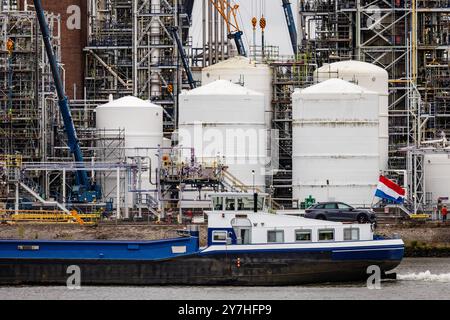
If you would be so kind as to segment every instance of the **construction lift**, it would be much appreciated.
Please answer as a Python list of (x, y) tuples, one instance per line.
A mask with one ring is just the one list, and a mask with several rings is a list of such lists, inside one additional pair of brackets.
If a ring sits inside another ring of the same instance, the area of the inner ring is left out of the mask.
[(297, 32), (293, 15), (290, 1), (288, 0), (282, 0), (282, 3), (285, 16), (288, 28), (289, 33), (294, 55), (297, 55), (298, 50), (297, 41)]
[(58, 105), (63, 119), (64, 127), (66, 132), (68, 145), (76, 163), (79, 167), (75, 174), (76, 184), (72, 187), (71, 200), (72, 202), (83, 203), (91, 203), (97, 201), (97, 199), (101, 197), (101, 189), (99, 185), (92, 183), (88, 177), (87, 171), (84, 168), (84, 160), (77, 136), (73, 120), (71, 114), (69, 103), (65, 93), (60, 74), (58, 69), (58, 65), (52, 48), (50, 34), (42, 5), (41, 0), (33, 0), (35, 9), (42, 34), (46, 52), (48, 57), (58, 97)]
[(228, 0), (210, 0), (211, 3), (216, 9), (225, 21), (227, 26), (228, 36), (229, 39), (234, 39), (237, 49), (239, 55), (243, 56), (247, 56), (245, 47), (242, 38), (244, 32), (240, 29), (238, 21), (239, 5), (231, 5)]

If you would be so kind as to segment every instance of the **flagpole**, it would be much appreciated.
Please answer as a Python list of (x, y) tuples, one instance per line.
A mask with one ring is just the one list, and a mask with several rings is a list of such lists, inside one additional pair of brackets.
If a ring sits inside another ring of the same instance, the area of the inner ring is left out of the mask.
[(380, 178), (381, 175), (382, 177), (382, 173), (380, 171), (379, 178), (377, 184), (376, 190), (375, 189), (375, 194), (373, 194), (373, 196), (371, 206), (371, 210), (373, 207), (374, 201), (376, 192), (377, 191)]

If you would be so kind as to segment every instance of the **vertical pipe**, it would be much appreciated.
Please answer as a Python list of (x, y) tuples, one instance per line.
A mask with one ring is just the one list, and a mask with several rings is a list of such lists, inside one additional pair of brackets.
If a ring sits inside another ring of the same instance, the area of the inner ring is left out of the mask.
[[(19, 208), (19, 183), (20, 182), (16, 181), (15, 186), (15, 213), (18, 214)], [(17, 178), (18, 180), (18, 177)]]
[(208, 2), (208, 59), (209, 65), (212, 65), (212, 61), (213, 55), (212, 56), (213, 47), (212, 43), (213, 43), (212, 39), (213, 35), (212, 30), (212, 12), (213, 6), (212, 4)]
[(129, 172), (127, 168), (126, 171), (124, 173), (124, 212), (124, 217), (125, 219), (129, 219), (129, 194), (128, 190), (129, 190), (128, 182)]
[(134, 1), (133, 2), (133, 27), (132, 32), (133, 42), (132, 53), (133, 57), (132, 61), (133, 67), (133, 95), (136, 96), (138, 95), (138, 69), (137, 65), (138, 61), (138, 52), (137, 54), (138, 46), (138, 35), (137, 37), (138, 29), (138, 21), (137, 17), (138, 13), (137, 0), (136, 0)]
[(62, 173), (63, 177), (62, 178), (62, 195), (63, 199), (62, 199), (64, 207), (66, 204), (66, 170), (67, 169), (63, 168)]
[(263, 28), (261, 32), (262, 42), (262, 56), (264, 62), (265, 56), (265, 39), (264, 30)]
[[(153, 19), (155, 20), (151, 24), (151, 44), (155, 46), (160, 45), (161, 41), (161, 30), (160, 25), (157, 19)], [(151, 96), (161, 96), (161, 83), (159, 78), (158, 73), (154, 72), (151, 77)], [(161, 13), (161, 4), (160, 0), (151, 0), (151, 7), (150, 9), (152, 13), (157, 14)], [(161, 64), (160, 57), (160, 50), (153, 48), (152, 64), (157, 66)]]
[(357, 0), (356, 5), (356, 18), (355, 36), (356, 46), (355, 55), (356, 60), (360, 60), (361, 58), (361, 0)]
[(158, 167), (156, 170), (156, 179), (157, 183), (158, 197), (159, 215), (158, 220), (159, 220), (165, 216), (165, 205), (162, 193), (161, 176), (160, 169), (162, 166), (162, 151), (161, 146), (158, 146)]
[(117, 193), (116, 196), (116, 218), (118, 221), (121, 217), (120, 198), (120, 167), (117, 167), (116, 172)]
[[(39, 62), (40, 56), (39, 43), (39, 23), (36, 17), (34, 26), (35, 64), (35, 106), (41, 113), (41, 161), (43, 162), (47, 161), (47, 110), (44, 99), (40, 100), (39, 97), (39, 91), (40, 87), (39, 82)], [(45, 192), (45, 196), (49, 196), (49, 189), (48, 172), (44, 171), (42, 174), (43, 184)], [(43, 93), (41, 97), (44, 97)], [(50, 142), (53, 143), (53, 141)]]
[(84, 116), (84, 125), (86, 129), (89, 128), (89, 119), (88, 115), (87, 100), (87, 88), (85, 85), (83, 95)]
[(412, 11), (412, 23), (411, 25), (412, 39), (411, 54), (412, 52), (411, 59), (411, 67), (412, 75), (411, 73), (412, 79), (414, 84), (416, 84), (417, 76), (417, 4), (416, 0), (412, 0), (412, 5), (411, 3)]
[(219, 20), (218, 11), (216, 10), (214, 10), (214, 47), (215, 51), (214, 58), (214, 63), (216, 63), (218, 62), (219, 50), (219, 38), (218, 34), (219, 28), (219, 24), (218, 26)]
[(141, 219), (142, 217), (142, 160), (140, 156), (137, 157), (138, 165), (138, 190), (137, 194), (138, 210), (138, 218)]
[(253, 27), (253, 46), (254, 54), (253, 54), (255, 62), (256, 62), (257, 57), (256, 48), (256, 27)]
[(225, 60), (224, 54), (225, 48), (225, 43), (224, 39), (225, 35), (224, 36), (225, 28), (225, 21), (219, 17), (220, 29), (220, 59), (221, 61)]
[(203, 62), (202, 63), (202, 67), (206, 67), (206, 45), (207, 41), (206, 30), (206, 7), (208, 3), (208, 0), (203, 0), (202, 3), (202, 37), (203, 47), (202, 58)]
[[(227, 40), (227, 51), (228, 57), (230, 57), (230, 53), (232, 49), (231, 39), (228, 38), (228, 34), (226, 38)], [(231, 12), (229, 11), (231, 11), (230, 6), (231, 8), (231, 0), (226, 0), (227, 2), (227, 6), (226, 15), (229, 16), (230, 16)]]
[[(182, 207), (180, 204), (179, 208), (178, 219), (177, 219), (179, 224), (183, 223), (182, 222)], [(181, 203), (182, 197), (182, 191), (180, 187), (179, 196), (179, 200)]]
[[(173, 45), (173, 54), (172, 58), (176, 60), (176, 71), (174, 75), (174, 115), (175, 128), (178, 128), (179, 116), (178, 109), (179, 111), (178, 98), (179, 94), (182, 88), (182, 73), (180, 69), (180, 65), (178, 57), (182, 54), (179, 50), (177, 45), (174, 40)], [(178, 1), (175, 1), (174, 8), (174, 26), (177, 30), (175, 32), (179, 33), (179, 38), (182, 39), (182, 30), (183, 29), (179, 28)], [(181, 45), (181, 50), (185, 50), (184, 49)]]

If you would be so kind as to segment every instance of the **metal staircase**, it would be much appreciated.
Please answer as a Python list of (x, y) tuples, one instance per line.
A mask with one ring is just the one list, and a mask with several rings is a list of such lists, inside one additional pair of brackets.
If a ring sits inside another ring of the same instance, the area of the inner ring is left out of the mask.
[[(253, 192), (253, 188), (254, 187), (245, 185), (245, 184), (229, 172), (225, 170), (223, 173), (222, 186), (228, 191), (233, 192), (237, 192), (248, 193)], [(275, 210), (279, 210), (284, 209), (283, 206), (272, 199), (270, 199), (270, 204), (269, 202), (270, 207), (274, 209)], [(254, 191), (258, 193), (264, 193), (265, 191), (255, 186)]]
[(42, 198), (39, 194), (22, 182), (19, 182), (19, 185), (24, 189), (32, 196), (40, 202), (45, 205), (54, 206), (58, 207), (61, 210), (67, 214), (72, 215), (73, 215), (66, 207), (58, 202), (54, 201), (48, 201)]

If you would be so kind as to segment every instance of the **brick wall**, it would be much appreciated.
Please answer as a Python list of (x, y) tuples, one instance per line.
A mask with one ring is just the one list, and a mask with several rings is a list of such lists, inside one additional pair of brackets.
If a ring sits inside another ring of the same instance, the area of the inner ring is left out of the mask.
[[(70, 99), (74, 99), (74, 83), (76, 86), (76, 96), (78, 99), (83, 98), (84, 72), (85, 59), (84, 58), (83, 49), (86, 45), (87, 41), (87, 0), (42, 0), (42, 4), (45, 11), (56, 13), (61, 15), (61, 23), (62, 63), (64, 64), (65, 72), (66, 94)], [(67, 21), (72, 13), (67, 13), (68, 8), (73, 5), (78, 6), (81, 10), (81, 29), (77, 30), (72, 30), (68, 29)], [(32, 1), (28, 0), (28, 4), (32, 6)]]

